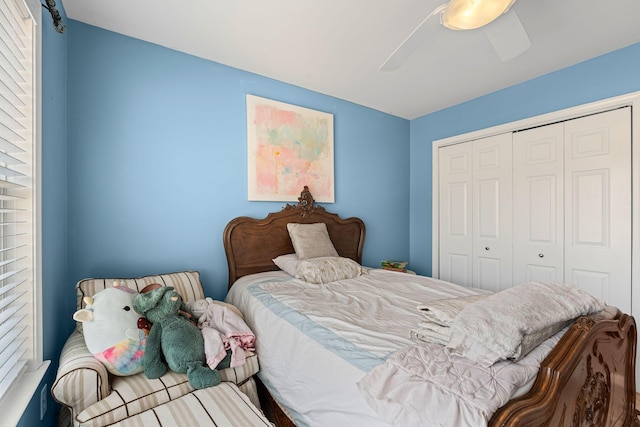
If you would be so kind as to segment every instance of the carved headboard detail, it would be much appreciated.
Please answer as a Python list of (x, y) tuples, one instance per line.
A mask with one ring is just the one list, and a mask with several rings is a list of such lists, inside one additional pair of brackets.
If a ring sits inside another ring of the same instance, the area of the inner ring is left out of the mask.
[(263, 219), (244, 217), (235, 218), (228, 223), (224, 231), (223, 240), (229, 271), (229, 288), (239, 278), (249, 274), (279, 270), (272, 261), (276, 256), (295, 253), (287, 229), (287, 223), (325, 223), (331, 240), (339, 255), (361, 263), (366, 231), (364, 223), (361, 219), (354, 217), (344, 219), (334, 213), (327, 212), (324, 207), (316, 205), (310, 190), (306, 185), (302, 191), (297, 205), (286, 204), (281, 211), (270, 213)]
[(300, 213), (303, 218), (317, 210), (324, 212), (325, 208), (319, 205), (315, 205), (315, 201), (310, 191), (309, 190), (308, 186), (304, 186), (304, 187), (298, 200), (299, 201), (297, 205), (286, 204), (286, 206), (282, 209), (285, 210), (297, 209)]

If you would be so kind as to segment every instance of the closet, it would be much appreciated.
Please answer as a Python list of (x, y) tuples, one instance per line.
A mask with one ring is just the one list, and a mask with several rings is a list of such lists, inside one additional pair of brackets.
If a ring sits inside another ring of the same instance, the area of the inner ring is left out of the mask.
[(631, 312), (631, 247), (632, 243), (631, 216), (632, 197), (631, 158), (631, 107), (625, 107), (538, 127), (499, 134), (438, 148), (438, 271), (441, 279), (466, 286), (498, 291), (519, 283), (537, 280), (551, 280), (575, 284), (626, 312)]

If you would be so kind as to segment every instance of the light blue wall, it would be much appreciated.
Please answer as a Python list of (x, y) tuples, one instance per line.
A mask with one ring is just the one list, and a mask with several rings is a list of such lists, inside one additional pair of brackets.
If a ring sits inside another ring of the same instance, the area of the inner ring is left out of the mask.
[(411, 121), (410, 149), (411, 159), (410, 255), (411, 267), (421, 274), (430, 275), (432, 271), (431, 259), (432, 255), (432, 173), (432, 141), (526, 118), (623, 94), (640, 90), (640, 43), (523, 83)]
[(69, 25), (68, 62), (68, 194), (69, 276), (72, 283), (84, 277), (127, 277), (189, 269), (200, 270), (207, 295), (223, 299), (227, 288), (227, 267), (222, 242), (223, 229), (230, 219), (242, 215), (261, 217), (282, 207), (285, 203), (247, 202), (246, 94), (252, 94), (334, 114), (336, 203), (324, 207), (343, 216), (360, 216), (368, 225), (363, 264), (376, 266), (385, 258), (409, 259), (409, 121), (347, 102), (70, 20)]

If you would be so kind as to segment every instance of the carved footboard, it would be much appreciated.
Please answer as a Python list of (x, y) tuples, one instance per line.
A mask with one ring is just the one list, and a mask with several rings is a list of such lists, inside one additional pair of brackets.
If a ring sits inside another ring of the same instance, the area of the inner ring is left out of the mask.
[(488, 424), (495, 426), (635, 426), (635, 377), (636, 325), (633, 317), (616, 310), (605, 316), (585, 317), (578, 319), (544, 361), (533, 388), (525, 395), (510, 402), (495, 413)]

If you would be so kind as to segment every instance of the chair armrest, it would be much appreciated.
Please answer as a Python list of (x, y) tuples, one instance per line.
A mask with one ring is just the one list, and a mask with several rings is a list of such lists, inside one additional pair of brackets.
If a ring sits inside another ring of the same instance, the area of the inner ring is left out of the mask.
[(233, 368), (227, 368), (219, 370), (222, 382), (232, 382), (239, 386), (243, 385), (247, 381), (254, 375), (258, 373), (259, 369), (259, 363), (257, 355), (253, 352), (245, 351), (246, 359), (245, 363), (243, 365)]
[(90, 353), (86, 346), (83, 334), (76, 330), (70, 336), (66, 342), (61, 353), (60, 362), (55, 381), (52, 387), (51, 392), (56, 401), (71, 408), (74, 416), (93, 404), (103, 399), (111, 393), (109, 374), (105, 366)]

